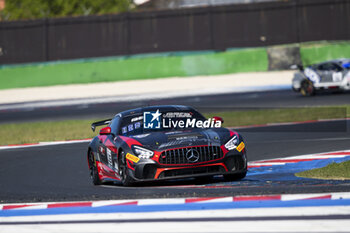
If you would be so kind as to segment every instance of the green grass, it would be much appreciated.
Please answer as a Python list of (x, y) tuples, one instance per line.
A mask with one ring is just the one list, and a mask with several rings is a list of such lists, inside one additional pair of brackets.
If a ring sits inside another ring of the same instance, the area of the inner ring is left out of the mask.
[(304, 121), (326, 119), (332, 119), (350, 117), (350, 106), (345, 107), (323, 107), (309, 108), (269, 109), (256, 110), (244, 111), (237, 111), (221, 112), (206, 114), (206, 117), (220, 116), (224, 118), (224, 127), (235, 126), (239, 126), (256, 125), (270, 123), (280, 123), (287, 122)]
[[(245, 72), (267, 71), (268, 67), (268, 60), (266, 48), (260, 48), (232, 49), (222, 52), (209, 51), (166, 53), (99, 58), (83, 59), (21, 65), (6, 65), (0, 66), (0, 89), (20, 88), (29, 87), (74, 84), (147, 79), (170, 77), (183, 77), (199, 75), (212, 75)], [(350, 57), (350, 41), (344, 41), (342, 42), (313, 42), (300, 44), (300, 52), (303, 63), (307, 65), (331, 59), (342, 57)]]
[(90, 127), (91, 123), (95, 120), (66, 120), (64, 121), (42, 122), (10, 124), (1, 124), (0, 139), (2, 145), (31, 143), (50, 141), (69, 140), (91, 138), (95, 136), (97, 132), (93, 133)]
[(309, 43), (305, 43), (301, 44), (300, 49), (301, 58), (304, 65), (305, 66), (325, 61), (333, 59), (342, 58), (350, 58), (350, 42), (348, 41), (344, 41), (342, 42), (334, 42), (336, 43), (329, 42)]
[[(32, 143), (47, 141), (53, 141), (79, 139), (92, 138), (97, 134), (99, 129), (96, 130), (96, 132), (92, 132), (90, 127), (91, 123), (99, 119), (91, 119), (89, 120), (70, 120), (60, 121), (27, 123), (5, 124), (1, 124), (0, 137), (1, 145)], [(242, 126), (259, 124), (285, 122), (338, 118), (350, 117), (350, 105), (346, 106), (338, 107), (297, 108), (253, 110), (220, 112), (214, 112), (205, 114), (206, 117), (219, 116), (223, 117), (225, 122), (223, 126), (228, 127)]]
[(46, 86), (71, 84), (105, 82), (159, 78), (176, 76), (181, 77), (199, 75), (210, 75), (231, 73), (253, 71), (267, 71), (268, 63), (266, 50), (262, 48), (235, 50), (224, 52), (188, 53), (181, 55), (173, 55), (155, 54), (148, 56), (117, 57), (94, 59), (84, 59), (72, 61), (43, 63), (27, 65), (5, 66), (0, 67), (0, 89), (21, 88), (25, 87)]
[(295, 174), (296, 176), (301, 177), (307, 178), (324, 179), (338, 179), (342, 180), (346, 179), (350, 179), (350, 161), (345, 161), (347, 162), (337, 163), (333, 163), (326, 166), (326, 167), (314, 169), (302, 172)]

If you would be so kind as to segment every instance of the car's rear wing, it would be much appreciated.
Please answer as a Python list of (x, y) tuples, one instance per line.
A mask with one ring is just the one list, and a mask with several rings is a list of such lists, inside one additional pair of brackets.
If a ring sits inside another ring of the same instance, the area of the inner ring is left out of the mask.
[(104, 120), (92, 123), (91, 126), (92, 131), (94, 132), (96, 128), (96, 126), (106, 125), (110, 123), (112, 119), (107, 119), (105, 120)]

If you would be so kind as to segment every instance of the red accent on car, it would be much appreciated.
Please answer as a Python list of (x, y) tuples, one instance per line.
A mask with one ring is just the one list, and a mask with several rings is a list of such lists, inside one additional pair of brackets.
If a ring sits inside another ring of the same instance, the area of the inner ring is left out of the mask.
[(99, 134), (102, 135), (107, 135), (111, 133), (111, 128), (109, 127), (105, 127), (101, 129)]
[(162, 152), (156, 151), (154, 151), (154, 154), (152, 158), (151, 159), (159, 163), (159, 159)]
[(237, 132), (230, 129), (229, 131), (230, 133), (230, 137), (233, 137), (235, 134), (238, 138), (238, 133)]
[(127, 160), (127, 165), (129, 169), (135, 170), (136, 169), (132, 166), (135, 164), (131, 161)]
[(223, 152), (224, 156), (223, 157), (225, 157), (225, 155), (229, 152), (224, 145), (222, 145), (220, 146)]
[(107, 139), (107, 135), (98, 135), (98, 139), (102, 142), (103, 142)]
[(215, 116), (212, 118), (214, 122), (219, 121), (221, 121), (221, 123), (225, 123), (224, 122), (223, 118), (218, 116)]
[(117, 154), (117, 148), (116, 148), (114, 143), (108, 138), (107, 137), (104, 143), (106, 147), (110, 149), (113, 153)]
[(109, 179), (120, 180), (120, 178), (115, 176), (117, 174), (114, 171), (104, 164), (98, 161), (96, 161), (96, 164), (98, 172), (99, 177), (101, 180), (105, 179)]
[(216, 163), (214, 164), (210, 164), (195, 166), (187, 166), (172, 168), (157, 168), (157, 169), (154, 179), (158, 179), (159, 175), (164, 171), (171, 170), (180, 169), (178, 170), (189, 168), (193, 168), (211, 166), (221, 166), (226, 170), (224, 171), (228, 171), (228, 170), (224, 163)]
[(142, 144), (136, 140), (135, 139), (123, 136), (119, 136), (123, 141), (127, 143), (130, 148), (131, 148), (132, 145), (138, 145), (142, 146)]

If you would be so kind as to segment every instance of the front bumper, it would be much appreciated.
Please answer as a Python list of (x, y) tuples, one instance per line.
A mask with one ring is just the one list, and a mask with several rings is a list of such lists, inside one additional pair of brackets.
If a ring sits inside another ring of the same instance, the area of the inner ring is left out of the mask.
[(236, 151), (229, 152), (222, 158), (210, 161), (200, 163), (196, 163), (183, 165), (180, 164), (176, 165), (162, 165), (151, 159), (143, 160), (135, 164), (130, 165), (129, 169), (130, 175), (135, 181), (145, 181), (162, 180), (184, 178), (203, 176), (207, 176), (229, 174), (241, 173), (247, 171), (247, 163), (246, 154), (245, 150), (241, 152)]

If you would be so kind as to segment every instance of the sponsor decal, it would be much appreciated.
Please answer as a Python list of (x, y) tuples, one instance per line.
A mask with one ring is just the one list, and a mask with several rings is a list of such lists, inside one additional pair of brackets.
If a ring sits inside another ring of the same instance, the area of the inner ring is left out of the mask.
[(133, 138), (144, 138), (150, 135), (151, 134), (141, 134), (137, 135), (134, 135)]
[(127, 133), (127, 127), (123, 127), (122, 130), (123, 135), (124, 134)]
[(112, 153), (110, 149), (107, 148), (106, 151), (107, 151), (107, 155), (108, 165), (111, 167), (113, 167), (112, 157)]
[(177, 137), (176, 140), (194, 140), (199, 138), (196, 136), (183, 136), (181, 137)]
[(130, 131), (128, 132), (133, 131), (133, 124), (129, 124), (131, 125), (128, 125), (128, 131)]
[(306, 68), (304, 71), (305, 76), (311, 81), (314, 83), (319, 83), (320, 79), (320, 76), (313, 70), (309, 68)]
[(134, 125), (135, 130), (136, 129), (141, 128), (141, 122), (136, 122)]
[(144, 117), (143, 115), (144, 121), (144, 128), (147, 129), (160, 129), (161, 127), (161, 122), (160, 118), (161, 114), (158, 109), (156, 112), (144, 112)]
[(140, 159), (140, 158), (137, 157), (129, 153), (127, 153), (126, 158), (127, 159), (135, 163), (138, 163)]
[(237, 146), (236, 150), (237, 148), (237, 151), (241, 152), (245, 147), (245, 146), (244, 142), (242, 142)]
[(167, 132), (164, 134), (168, 135), (172, 135), (177, 134), (183, 132), (181, 131), (170, 131), (172, 132)]
[(332, 74), (332, 78), (334, 82), (341, 82), (343, 77), (343, 76), (342, 72), (336, 72)]
[(192, 117), (192, 113), (182, 112), (169, 112), (165, 114), (162, 116), (165, 118), (190, 118)]
[(199, 120), (195, 118), (192, 118), (192, 113), (182, 112), (169, 112), (163, 115), (158, 110), (155, 112), (144, 112), (144, 129), (160, 129), (161, 127), (164, 129), (170, 129), (174, 128), (178, 129), (189, 128), (220, 128), (222, 121), (217, 121), (211, 118), (204, 120)]
[(139, 117), (132, 118), (131, 121), (132, 122), (139, 121), (143, 119), (143, 116), (139, 116)]
[(212, 119), (211, 118), (204, 121), (198, 120), (194, 118), (193, 119), (187, 118), (186, 120), (180, 119), (182, 120), (165, 119), (164, 117), (163, 122), (163, 128), (220, 128), (221, 126), (221, 121), (216, 121)]

